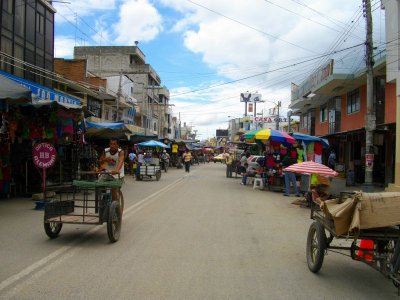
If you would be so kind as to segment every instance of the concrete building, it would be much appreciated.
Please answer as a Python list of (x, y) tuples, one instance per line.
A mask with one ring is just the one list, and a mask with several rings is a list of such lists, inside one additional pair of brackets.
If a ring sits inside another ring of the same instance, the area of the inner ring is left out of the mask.
[(365, 171), (367, 167), (373, 169), (373, 183), (385, 186), (393, 182), (394, 178), (395, 133), (396, 123), (395, 113), (396, 109), (395, 84), (386, 82), (386, 59), (384, 55), (376, 55), (376, 61), (374, 66), (373, 93), (374, 112), (376, 117), (376, 128), (373, 133), (373, 143), (374, 153), (372, 157), (366, 154), (366, 122), (365, 117), (367, 108), (366, 91), (366, 70), (362, 69), (350, 74), (338, 74), (333, 72), (333, 60), (319, 68), (299, 85), (292, 86), (292, 98), (290, 106), (294, 114), (300, 116), (300, 132), (326, 138), (337, 155), (337, 163), (343, 173), (350, 171), (354, 172), (356, 183), (365, 183)]
[(145, 63), (145, 56), (141, 50), (137, 46), (101, 46), (79, 47), (74, 47), (74, 59), (87, 59), (87, 67), (88, 71), (102, 78), (113, 76), (120, 76), (124, 75), (132, 81), (132, 95), (137, 101), (135, 108), (135, 125), (143, 127), (145, 135), (157, 135), (160, 137), (167, 137), (172, 132), (171, 111), (169, 108), (169, 90), (165, 87), (161, 86), (161, 79), (154, 69), (150, 65)]
[(395, 120), (396, 124), (395, 133), (396, 138), (395, 151), (395, 157), (394, 162), (395, 166), (394, 183), (388, 186), (388, 190), (393, 191), (400, 191), (400, 104), (400, 57), (399, 53), (400, 49), (398, 39), (400, 28), (399, 18), (400, 14), (400, 5), (399, 1), (393, 0), (382, 0), (382, 6), (385, 10), (385, 22), (387, 46), (386, 47), (387, 56), (386, 65), (386, 81), (393, 84), (395, 87), (394, 94), (395, 100)]
[[(6, 72), (51, 88), (52, 84), (51, 80), (45, 77), (43, 71), (36, 70), (39, 68), (45, 69), (48, 71), (53, 71), (54, 44), (54, 15), (56, 11), (50, 1), (40, 0), (22, 1), (24, 0), (0, 0), (1, 8), (0, 15), (1, 21), (0, 46), (2, 53), (1, 58), (0, 69)], [(23, 65), (22, 60), (30, 65)]]

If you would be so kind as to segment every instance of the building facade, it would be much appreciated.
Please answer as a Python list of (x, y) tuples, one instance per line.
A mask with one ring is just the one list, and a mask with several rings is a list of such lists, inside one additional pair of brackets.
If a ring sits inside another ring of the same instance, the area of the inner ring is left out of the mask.
[(394, 183), (389, 185), (388, 190), (395, 191), (400, 191), (400, 104), (400, 60), (398, 38), (400, 30), (399, 15), (400, 17), (400, 5), (399, 1), (393, 0), (382, 0), (382, 6), (385, 10), (385, 20), (386, 38), (388, 42), (386, 48), (387, 53), (386, 68), (386, 81), (392, 84), (392, 93), (396, 100), (396, 104), (391, 113), (395, 113), (396, 125), (396, 134), (395, 157), (394, 162), (395, 168)]
[(0, 69), (16, 76), (38, 83), (47, 87), (52, 87), (52, 81), (44, 70), (53, 71), (54, 43), (54, 15), (56, 11), (49, 1), (41, 0), (34, 0), (30, 1), (22, 0), (0, 0), (1, 10), (0, 20), (1, 24), (0, 39), (1, 62)]
[(86, 59), (88, 71), (102, 78), (112, 76), (123, 75), (129, 78), (133, 84), (133, 98), (137, 99), (135, 110), (135, 125), (143, 127), (146, 135), (157, 135), (161, 138), (166, 137), (172, 132), (171, 110), (169, 108), (169, 90), (165, 87), (161, 86), (161, 79), (154, 69), (150, 65), (145, 63), (145, 56), (141, 50), (137, 46), (108, 46), (74, 47), (74, 59)]
[(356, 183), (364, 183), (366, 168), (373, 168), (373, 183), (386, 186), (394, 182), (394, 175), (396, 120), (396, 107), (395, 84), (386, 82), (386, 57), (377, 57), (374, 67), (373, 104), (376, 121), (376, 127), (373, 133), (373, 156), (367, 155), (366, 146), (366, 122), (365, 118), (367, 109), (366, 88), (366, 69), (361, 70), (353, 74), (333, 74), (333, 60), (320, 68), (300, 85), (292, 86), (292, 99), (290, 107), (296, 115), (300, 115), (300, 132), (327, 138), (331, 147), (337, 154), (337, 165), (341, 170), (354, 172)]

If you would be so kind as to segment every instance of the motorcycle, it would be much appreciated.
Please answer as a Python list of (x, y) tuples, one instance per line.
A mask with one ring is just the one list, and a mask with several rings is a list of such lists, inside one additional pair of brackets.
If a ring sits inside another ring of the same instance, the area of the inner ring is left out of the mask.
[(160, 164), (161, 170), (164, 170), (166, 174), (168, 172), (169, 164), (169, 160), (165, 159), (160, 158), (162, 159), (160, 159)]

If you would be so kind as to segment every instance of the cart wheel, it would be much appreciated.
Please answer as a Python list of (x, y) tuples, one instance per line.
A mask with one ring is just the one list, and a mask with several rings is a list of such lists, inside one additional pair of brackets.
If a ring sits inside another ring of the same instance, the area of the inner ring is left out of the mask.
[(307, 263), (310, 271), (314, 273), (318, 272), (322, 266), (325, 253), (327, 240), (324, 228), (322, 224), (318, 222), (313, 222), (310, 227), (307, 238), (307, 244), (306, 251)]
[(46, 233), (49, 238), (53, 239), (57, 237), (58, 237), (59, 234), (62, 228), (63, 223), (49, 222), (45, 222), (44, 224), (44, 228)]
[(117, 201), (113, 201), (110, 206), (109, 209), (109, 214), (107, 224), (107, 231), (110, 242), (114, 242), (118, 241), (120, 234), (121, 228), (122, 216), (120, 206), (118, 202)]
[(156, 179), (158, 182), (161, 177), (161, 172), (159, 169), (156, 173)]
[(124, 199), (123, 194), (121, 190), (119, 190), (118, 197), (120, 198), (118, 198), (121, 210), (121, 215), (123, 214), (124, 208)]

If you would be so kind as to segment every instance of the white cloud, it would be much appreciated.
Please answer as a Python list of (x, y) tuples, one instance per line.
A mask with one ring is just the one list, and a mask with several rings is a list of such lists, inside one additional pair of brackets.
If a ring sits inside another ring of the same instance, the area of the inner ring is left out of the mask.
[[(114, 10), (116, 7), (117, 0), (84, 0), (86, 1), (78, 0), (69, 0), (68, 3), (54, 3), (54, 7), (55, 7), (57, 11), (56, 16), (61, 15), (68, 18), (68, 19), (73, 21), (74, 16), (75, 12), (79, 17), (84, 17), (89, 15), (93, 15), (100, 11), (105, 11)], [(63, 17), (59, 18), (59, 22), (64, 22), (66, 21)]]
[(75, 45), (75, 41), (74, 37), (66, 36), (57, 36), (55, 37), (54, 46), (54, 56), (58, 58), (72, 58), (73, 56), (73, 49)]
[(119, 21), (113, 27), (116, 37), (116, 42), (124, 44), (133, 44), (136, 40), (145, 42), (152, 40), (163, 30), (162, 23), (162, 17), (151, 3), (147, 0), (126, 0), (121, 6), (119, 12)]

